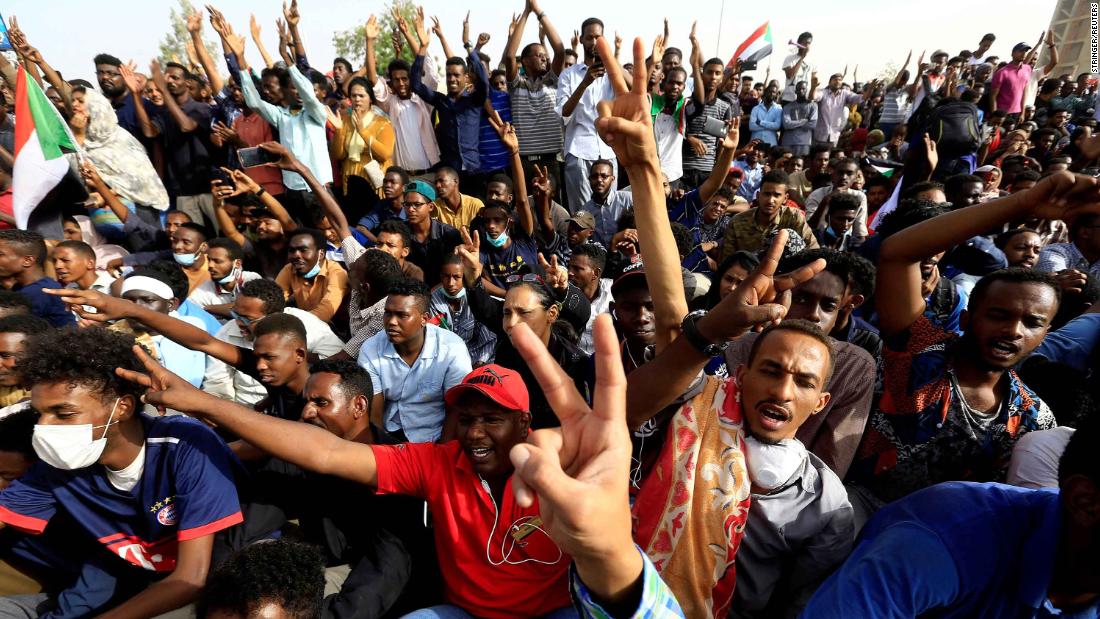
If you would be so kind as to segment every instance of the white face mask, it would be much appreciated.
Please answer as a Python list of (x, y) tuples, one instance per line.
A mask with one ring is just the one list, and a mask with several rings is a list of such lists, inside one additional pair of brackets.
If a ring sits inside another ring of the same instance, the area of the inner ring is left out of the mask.
[[(35, 425), (32, 439), (32, 444), (37, 455), (49, 465), (62, 470), (73, 470), (87, 467), (97, 462), (105, 449), (107, 441), (106, 436), (107, 428), (114, 423), (113, 416), (120, 400), (116, 399), (106, 425), (98, 426), (90, 424), (66, 425)], [(100, 439), (93, 438), (95, 429), (104, 428)]]
[(785, 439), (777, 443), (768, 443), (762, 442), (751, 436), (746, 436), (745, 440), (747, 467), (751, 481), (758, 487), (769, 490), (779, 487), (789, 480), (798, 470), (806, 457), (806, 449), (802, 443), (796, 439)]

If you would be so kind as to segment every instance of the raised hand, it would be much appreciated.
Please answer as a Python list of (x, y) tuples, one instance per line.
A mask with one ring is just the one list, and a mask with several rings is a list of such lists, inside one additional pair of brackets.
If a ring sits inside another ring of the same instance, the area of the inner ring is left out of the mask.
[(259, 40), (261, 36), (262, 29), (254, 14), (250, 14), (250, 27), (251, 35), (254, 40)]
[[(635, 549), (631, 535), (628, 489), (631, 445), (626, 418), (626, 382), (618, 342), (610, 316), (601, 314), (594, 322), (596, 385), (591, 408), (577, 391), (572, 379), (554, 360), (547, 349), (525, 324), (511, 330), (511, 341), (532, 371), (561, 424), (560, 428), (533, 431), (526, 441), (513, 447), (510, 456), (515, 469), (513, 487), (518, 505), (530, 507), (538, 497), (540, 516), (547, 533), (563, 552), (573, 557), (580, 577), (587, 584), (599, 583), (597, 591), (621, 591), (629, 589), (642, 572), (642, 558)], [(611, 572), (602, 568), (608, 565), (620, 567)]]
[(926, 132), (923, 136), (923, 140), (925, 148), (925, 152), (930, 170), (935, 170), (938, 164), (938, 152), (936, 143)]
[(541, 252), (538, 255), (538, 262), (544, 273), (544, 282), (552, 289), (562, 291), (566, 290), (569, 284), (568, 277), (568, 273), (564, 266), (559, 265), (558, 256), (553, 254), (549, 263)]
[(423, 46), (427, 44), (429, 40), (429, 35), (426, 29), (423, 7), (418, 7), (417, 15), (414, 21), (414, 28), (421, 45)]
[(825, 260), (819, 259), (786, 275), (776, 276), (775, 271), (788, 241), (788, 233), (784, 228), (776, 235), (757, 268), (754, 272), (698, 322), (699, 331), (711, 341), (732, 340), (752, 328), (760, 328), (782, 320), (789, 306), (789, 291), (799, 283), (807, 281), (826, 267)]
[(510, 22), (508, 28), (508, 37), (510, 38), (514, 35), (515, 31), (519, 24), (520, 19), (520, 15), (513, 14), (512, 20)]
[(480, 49), (489, 42), (490, 38), (490, 34), (486, 33), (480, 33), (477, 40), (476, 47), (478, 49)]
[(500, 138), (503, 145), (506, 146), (511, 154), (515, 154), (519, 152), (519, 146), (518, 137), (511, 123), (503, 122), (498, 115), (494, 115), (487, 117), (490, 124)]
[(432, 16), (431, 18), (433, 23), (431, 31), (438, 37), (442, 37), (442, 33), (443, 34), (441, 25), (437, 16)]
[(455, 254), (459, 255), (463, 263), (464, 279), (468, 284), (472, 284), (481, 278), (482, 271), (482, 267), (480, 255), (480, 240), (479, 233), (475, 230), (471, 238), (469, 227), (463, 226), (460, 231), (463, 243), (455, 248)]
[(408, 25), (407, 21), (403, 17), (396, 7), (394, 7), (391, 12), (393, 18), (395, 23), (400, 31), (407, 36), (409, 32)]
[(209, 4), (206, 5), (206, 9), (210, 16), (210, 22), (213, 29), (221, 35), (224, 36), (232, 30), (224, 16), (217, 8)]
[[(92, 290), (84, 290), (77, 288), (63, 288), (59, 289), (45, 289), (45, 293), (60, 297), (63, 302), (82, 319), (100, 323), (128, 318), (132, 309), (136, 307), (133, 302)], [(95, 312), (89, 311), (85, 307), (95, 308)]]
[(580, 35), (579, 31), (575, 30), (571, 39), (570, 44), (571, 48), (575, 51), (579, 43)]
[(124, 83), (130, 91), (130, 92), (140, 94), (141, 90), (141, 85), (139, 79), (136, 75), (134, 70), (133, 61), (119, 66), (119, 71)]
[(286, 170), (293, 170), (299, 162), (292, 152), (278, 142), (271, 141), (258, 144), (260, 148), (279, 157), (278, 161), (264, 165), (276, 167)]
[(691, 29), (689, 36), (689, 40), (695, 48), (699, 48), (699, 43), (696, 35), (697, 27), (697, 22), (693, 21)]
[(739, 143), (739, 126), (741, 118), (738, 116), (734, 116), (727, 124), (727, 130), (726, 135), (723, 139), (721, 146), (726, 149), (731, 149), (736, 151)]
[(665, 41), (667, 39), (662, 35), (657, 35), (652, 46), (651, 57), (655, 65), (659, 65), (663, 57)]
[(189, 33), (193, 34), (201, 32), (203, 16), (201, 8), (200, 10), (196, 10), (189, 14), (186, 19), (186, 29)]
[(247, 193), (254, 194), (261, 192), (261, 186), (247, 174), (243, 171), (238, 169), (231, 170), (222, 166), (221, 170), (229, 175), (233, 181), (236, 188), (230, 197)]
[(531, 181), (535, 194), (540, 197), (550, 194), (550, 182), (546, 166), (541, 167), (535, 163), (533, 168), (534, 174)]
[(107, 187), (100, 176), (97, 169), (92, 162), (85, 158), (82, 161), (80, 173), (83, 179), (87, 185), (97, 190)]
[(16, 16), (12, 15), (9, 20), (9, 26), (8, 31), (9, 39), (13, 47), (22, 54), (24, 49), (30, 46), (25, 35), (18, 24)]
[(1043, 219), (1071, 221), (1082, 215), (1100, 213), (1100, 179), (1088, 176), (1063, 171), (1046, 176), (1031, 188), (1021, 193), (1034, 217)]
[(160, 63), (157, 59), (153, 59), (150, 63), (150, 77), (159, 88), (168, 96), (167, 85)]
[(292, 28), (297, 26), (300, 20), (300, 15), (297, 0), (292, 0), (288, 10), (285, 0), (283, 1), (283, 14), (287, 24)]
[(631, 89), (627, 88), (621, 67), (613, 55), (606, 39), (600, 37), (595, 44), (604, 63), (615, 94), (613, 101), (600, 101), (598, 105), (599, 118), (596, 123), (598, 134), (615, 152), (620, 163), (625, 166), (647, 164), (654, 165), (659, 161), (654, 140), (649, 98), (646, 92), (646, 70), (643, 44), (641, 38), (634, 38), (634, 49), (633, 84)]
[(133, 349), (135, 355), (144, 366), (147, 372), (143, 373), (116, 367), (116, 374), (123, 379), (145, 387), (147, 392), (141, 398), (142, 402), (155, 407), (161, 415), (166, 414), (167, 408), (200, 416), (205, 405), (210, 402), (211, 397), (182, 378), (162, 366), (149, 356), (141, 346), (135, 345)]
[(377, 40), (381, 33), (381, 29), (377, 17), (373, 14), (371, 14), (368, 19), (364, 27), (365, 37), (368, 40)]
[(291, 39), (287, 29), (286, 23), (281, 18), (277, 18), (276, 22), (278, 34), (280, 42), (280, 48), (285, 47), (287, 42)]
[(469, 9), (463, 22), (462, 37), (462, 41), (464, 45), (470, 45), (470, 26), (469, 22), (470, 18), (470, 13)]
[(616, 30), (614, 36), (614, 55), (617, 59), (622, 48), (623, 39)]
[(525, 7), (525, 11), (533, 14), (538, 15), (541, 11), (537, 0), (526, 0)]
[(395, 58), (400, 58), (403, 45), (402, 34), (396, 30), (391, 33), (391, 44), (393, 48)]

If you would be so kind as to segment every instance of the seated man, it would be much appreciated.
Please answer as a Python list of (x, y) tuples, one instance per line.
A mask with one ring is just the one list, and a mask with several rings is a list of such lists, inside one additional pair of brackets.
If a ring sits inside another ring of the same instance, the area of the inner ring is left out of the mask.
[[(831, 397), (821, 411), (805, 420), (798, 429), (797, 438), (841, 479), (845, 476), (864, 432), (870, 412), (875, 384), (876, 361), (864, 350), (854, 344), (830, 338), (835, 360), (835, 369), (828, 387)], [(852, 275), (851, 261), (847, 255), (833, 250), (817, 249), (800, 252), (781, 261), (779, 271), (790, 272), (821, 259), (826, 261), (825, 269), (808, 281), (799, 284), (791, 292), (791, 304), (785, 318), (807, 320), (826, 334), (832, 331), (842, 308), (851, 303)], [(747, 333), (732, 343), (725, 352), (727, 367), (733, 369), (746, 363), (758, 337), (756, 333)]]
[(613, 279), (602, 277), (606, 266), (607, 252), (601, 247), (593, 243), (581, 243), (573, 247), (568, 264), (569, 282), (578, 288), (585, 296), (591, 306), (591, 312), (584, 330), (577, 345), (585, 354), (590, 355), (594, 352), (594, 343), (592, 337), (592, 329), (596, 318), (599, 314), (609, 312), (612, 298), (611, 290)]
[(204, 227), (198, 223), (184, 222), (171, 234), (172, 256), (187, 277), (189, 283), (188, 296), (202, 283), (210, 281), (211, 276), (208, 268), (206, 255), (207, 245), (207, 235)]
[(455, 333), (465, 342), (473, 365), (478, 366), (492, 362), (495, 352), (497, 335), (473, 316), (464, 286), (462, 262), (460, 256), (452, 255), (445, 259), (440, 276), (440, 285), (433, 290), (430, 303), (430, 309), (434, 320), (438, 319), (439, 326)]
[(27, 342), (35, 336), (45, 332), (51, 328), (45, 320), (31, 314), (15, 314), (0, 317), (0, 407), (7, 407), (30, 398), (30, 391), (25, 387), (22, 375), (17, 366), (20, 358), (26, 351)]
[(115, 278), (106, 272), (97, 272), (96, 267), (96, 254), (92, 247), (82, 241), (73, 241), (67, 240), (57, 244), (52, 250), (51, 255), (54, 271), (60, 283), (65, 286), (96, 290), (102, 292), (108, 292)]
[(0, 278), (13, 278), (15, 282), (14, 290), (29, 300), (34, 314), (45, 319), (53, 326), (59, 327), (75, 324), (74, 317), (60, 300), (44, 293), (44, 289), (62, 287), (59, 283), (47, 277), (44, 271), (44, 266), (47, 255), (47, 248), (41, 235), (35, 232), (15, 229), (2, 229), (0, 233)]
[(377, 247), (394, 257), (400, 266), (404, 277), (424, 281), (424, 273), (422, 269), (406, 259), (411, 251), (411, 232), (407, 224), (397, 219), (392, 219), (384, 222), (377, 227)]
[(841, 159), (832, 164), (831, 183), (815, 190), (807, 196), (805, 203), (805, 212), (807, 217), (820, 224), (810, 226), (819, 229), (828, 221), (829, 209), (832, 199), (826, 204), (827, 210), (818, 213), (818, 207), (823, 204), (828, 196), (841, 193), (851, 195), (856, 198), (858, 204), (852, 230), (853, 244), (858, 245), (868, 236), (867, 222), (867, 198), (865, 193), (852, 188), (860, 171), (858, 162), (853, 159)]
[(808, 247), (815, 248), (819, 245), (812, 231), (806, 223), (805, 215), (798, 209), (786, 206), (788, 178), (785, 172), (774, 169), (763, 176), (760, 184), (760, 188), (755, 197), (754, 207), (736, 215), (731, 219), (726, 231), (722, 249), (724, 257), (740, 250), (756, 253), (764, 249), (766, 240), (776, 229), (791, 229), (803, 239)]
[(849, 193), (837, 193), (829, 195), (827, 203), (822, 206), (827, 212), (825, 227), (813, 230), (820, 246), (840, 251), (846, 251), (855, 246), (857, 238), (853, 236), (853, 226), (859, 214), (860, 203), (856, 195)]
[[(112, 329), (130, 333), (162, 363), (197, 387), (202, 384), (206, 366), (206, 356), (201, 352), (180, 345), (144, 324), (131, 322), (122, 322), (111, 325)], [(161, 273), (152, 269), (143, 268), (134, 271), (122, 283), (120, 297), (153, 311), (172, 316), (200, 329), (205, 329), (202, 320), (181, 315), (175, 312), (177, 302), (166, 277)]]
[(385, 331), (377, 334), (364, 343), (359, 353), (358, 362), (370, 375), (374, 390), (372, 403), (373, 421), (398, 442), (433, 442), (441, 437), (444, 418), (443, 394), (459, 382), (471, 370), (471, 361), (465, 342), (453, 333), (428, 323), (430, 292), (424, 284), (411, 279), (392, 285), (387, 294), (384, 319)]
[(262, 279), (259, 273), (243, 270), (243, 250), (237, 242), (225, 237), (211, 239), (207, 244), (206, 263), (211, 278), (196, 285), (187, 298), (218, 318), (223, 322), (231, 317), (232, 305), (241, 285), (252, 280)]
[(878, 270), (876, 299), (885, 346), (884, 395), (872, 417), (848, 478), (858, 484), (850, 493), (857, 511), (872, 512), (883, 504), (939, 482), (955, 480), (1003, 481), (1014, 443), (1027, 432), (1054, 427), (1055, 421), (1050, 410), (1019, 378), (1012, 369), (1041, 343), (1058, 308), (1061, 291), (1051, 275), (1012, 267), (983, 277), (974, 288), (962, 320), (963, 336), (956, 336), (931, 320), (922, 291), (922, 261), (987, 230), (995, 229), (1007, 222), (1032, 216), (1054, 219), (1076, 214), (1093, 179), (1061, 172), (1047, 177), (1030, 189), (1003, 198), (946, 213), (897, 232), (883, 243)]
[(435, 209), (433, 217), (442, 223), (457, 228), (467, 227), (485, 205), (480, 199), (460, 193), (460, 180), (458, 172), (452, 167), (443, 166), (436, 171), (434, 187), (438, 197), (434, 199)]
[(480, 246), (480, 259), (484, 265), (482, 285), (492, 296), (503, 297), (506, 293), (507, 282), (530, 273), (541, 273), (543, 269), (539, 265), (539, 245), (533, 237), (533, 223), (530, 208), (525, 200), (520, 202), (515, 214), (505, 202), (492, 201), (479, 211), (479, 218), (483, 225), (483, 242)]
[[(35, 354), (27, 356), (21, 366), (26, 382), (32, 386), (32, 405), (39, 414), (33, 445), (41, 460), (0, 495), (0, 522), (31, 533), (41, 533), (59, 510), (72, 517), (86, 534), (119, 559), (112, 566), (123, 571), (119, 580), (139, 592), (110, 610), (134, 616), (157, 616), (195, 601), (210, 567), (214, 534), (242, 521), (234, 479), (235, 458), (214, 432), (203, 424), (184, 417), (151, 417), (139, 413), (141, 387), (119, 378), (115, 371), (138, 369), (132, 337), (102, 329), (47, 331), (31, 343)], [(85, 431), (78, 445), (71, 440), (73, 429)], [(109, 610), (103, 606), (92, 614)]]
[(295, 307), (310, 312), (323, 321), (330, 321), (343, 303), (347, 288), (347, 272), (337, 264), (325, 258), (326, 239), (323, 233), (317, 230), (301, 229), (290, 234), (288, 241), (288, 263), (276, 277), (276, 281), (282, 288)]
[[(230, 312), (231, 319), (213, 336), (217, 339), (244, 348), (254, 348), (254, 338), (252, 326), (264, 317), (281, 312), (298, 318), (305, 328), (307, 353), (323, 359), (338, 353), (343, 345), (329, 325), (307, 311), (285, 306), (284, 292), (275, 282), (261, 279), (247, 282), (239, 287)], [(247, 372), (242, 372), (214, 357), (208, 355), (202, 389), (219, 397), (248, 406), (254, 405), (267, 395), (267, 389)]]
[(1035, 268), (1040, 271), (1057, 273), (1067, 270), (1074, 270), (1100, 277), (1100, 232), (1093, 231), (1100, 229), (1100, 215), (1085, 215), (1073, 221), (1068, 229), (1071, 242), (1049, 244), (1041, 250)]
[[(882, 508), (863, 530), (858, 546), (840, 569), (822, 585), (807, 606), (803, 616), (818, 618), (882, 617), (886, 608), (894, 617), (1054, 617), (1097, 617), (1097, 601), (1095, 541), (1100, 527), (1093, 508), (1100, 497), (1100, 474), (1096, 466), (1096, 454), (1100, 446), (1100, 426), (1093, 423), (1081, 427), (1071, 438), (1058, 467), (1059, 491), (1022, 489), (999, 484), (950, 482), (921, 490)], [(1027, 522), (1028, 534), (1020, 535), (1019, 524)]]

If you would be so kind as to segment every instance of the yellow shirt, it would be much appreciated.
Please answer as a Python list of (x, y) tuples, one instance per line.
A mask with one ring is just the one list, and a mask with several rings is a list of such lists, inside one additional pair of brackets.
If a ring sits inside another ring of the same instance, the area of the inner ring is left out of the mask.
[(312, 313), (323, 321), (330, 321), (342, 303), (348, 288), (348, 276), (346, 271), (336, 263), (325, 258), (317, 275), (310, 281), (295, 273), (291, 264), (286, 265), (276, 277), (276, 281), (283, 289), (288, 299), (293, 298), (296, 308)]
[(435, 209), (433, 217), (441, 222), (457, 228), (468, 226), (484, 205), (481, 200), (464, 194), (460, 194), (460, 205), (457, 211), (453, 211), (447, 206), (442, 198), (438, 198), (435, 202)]

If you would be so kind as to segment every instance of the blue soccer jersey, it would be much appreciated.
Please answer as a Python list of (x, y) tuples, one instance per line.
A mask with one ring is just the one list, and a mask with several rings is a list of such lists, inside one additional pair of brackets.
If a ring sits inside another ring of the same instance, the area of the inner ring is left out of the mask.
[(144, 468), (140, 480), (130, 491), (121, 491), (111, 485), (102, 464), (67, 472), (38, 461), (24, 476), (0, 493), (0, 521), (30, 533), (41, 533), (58, 508), (63, 508), (95, 539), (124, 560), (149, 571), (170, 572), (176, 567), (178, 543), (211, 534), (243, 521), (235, 483), (235, 472), (241, 466), (225, 443), (210, 429), (196, 420), (182, 416), (156, 417), (140, 415), (146, 436)]

